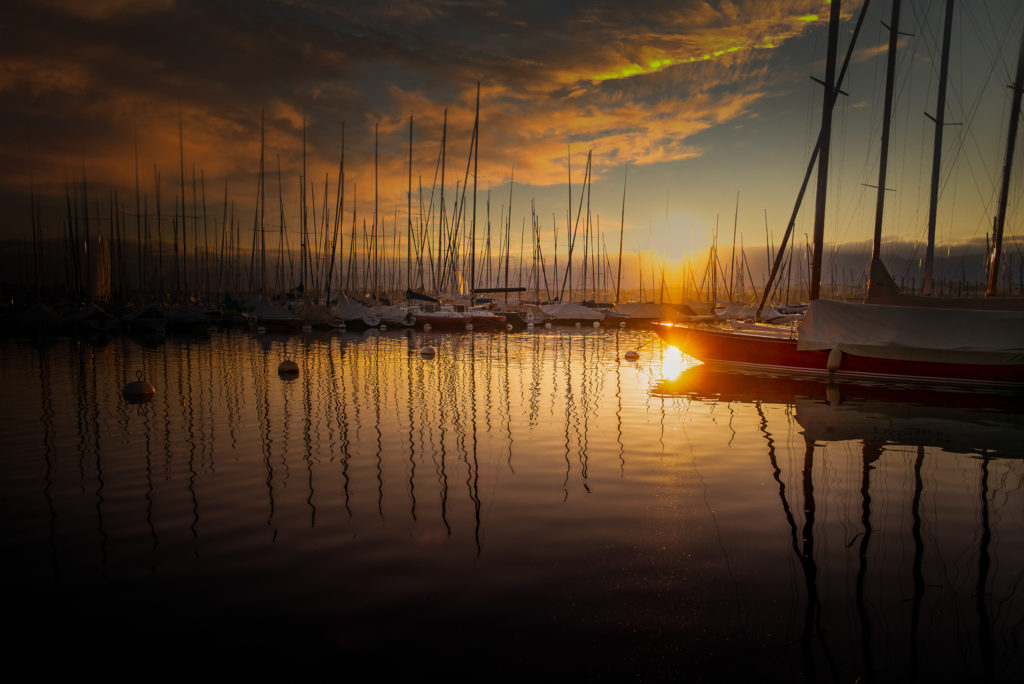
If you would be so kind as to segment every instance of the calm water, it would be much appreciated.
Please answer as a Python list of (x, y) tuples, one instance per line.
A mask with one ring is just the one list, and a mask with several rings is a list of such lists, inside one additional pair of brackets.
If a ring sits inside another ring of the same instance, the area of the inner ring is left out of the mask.
[[(570, 330), (515, 334), (432, 335), (437, 356), (423, 359), (402, 332), (273, 338), (232, 331), (200, 339), (24, 342), (1, 340), (0, 487), (3, 515), (4, 642), (14, 660), (70, 673), (303, 674), (314, 669), (337, 676), (413, 674), (491, 680), (873, 681), (1020, 680), (1024, 669), (1024, 425), (1020, 398), (851, 386), (715, 373), (692, 363), (649, 333)], [(139, 372), (158, 389), (151, 403), (127, 404), (120, 389)], [(301, 366), (296, 379), (279, 378), (276, 365), (287, 357)], [(621, 361), (627, 350), (640, 350), (639, 362)]]

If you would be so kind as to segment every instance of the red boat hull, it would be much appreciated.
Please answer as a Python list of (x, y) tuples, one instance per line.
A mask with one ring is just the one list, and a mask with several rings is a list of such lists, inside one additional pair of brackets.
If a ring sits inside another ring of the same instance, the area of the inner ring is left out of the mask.
[(878, 358), (843, 354), (839, 368), (833, 372), (828, 369), (829, 350), (798, 350), (796, 339), (779, 338), (731, 331), (722, 331), (659, 323), (653, 327), (665, 341), (697, 359), (711, 365), (767, 372), (814, 375), (858, 379), (895, 380), (934, 383), (961, 383), (1024, 387), (1024, 364), (978, 364), (944, 363)]

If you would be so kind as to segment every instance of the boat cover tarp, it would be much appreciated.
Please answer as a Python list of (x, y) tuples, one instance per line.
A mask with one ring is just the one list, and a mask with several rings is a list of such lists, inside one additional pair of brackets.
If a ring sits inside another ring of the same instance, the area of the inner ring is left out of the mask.
[[(714, 312), (717, 317), (722, 320), (754, 320), (757, 313), (757, 306), (753, 305), (746, 305), (735, 303), (731, 303), (724, 306), (715, 308)], [(799, 320), (799, 315), (793, 315), (784, 313), (773, 307), (764, 307), (761, 313), (760, 320), (764, 322), (785, 322), (793, 320)]]
[(1024, 364), (1024, 312), (959, 309), (944, 309), (852, 303), (821, 299), (812, 302), (799, 328), (798, 348), (802, 350), (825, 350), (838, 349), (843, 352), (866, 357), (950, 363), (989, 364)]
[(380, 324), (380, 319), (371, 313), (364, 305), (347, 297), (341, 296), (336, 305), (332, 308), (331, 313), (339, 319), (346, 322), (355, 321), (360, 321), (370, 327), (375, 327)]
[(624, 315), (631, 319), (640, 320), (662, 321), (677, 322), (682, 319), (679, 311), (668, 305), (655, 303), (625, 302), (618, 304), (611, 309), (613, 313)]
[(544, 305), (540, 307), (544, 314), (551, 317), (556, 320), (576, 320), (599, 321), (603, 320), (604, 316), (602, 312), (581, 305), (570, 303), (560, 303), (558, 304)]
[(408, 307), (403, 305), (382, 305), (369, 308), (369, 313), (380, 321), (389, 325), (412, 326), (415, 320)]
[(265, 299), (261, 299), (254, 302), (250, 302), (249, 306), (253, 314), (260, 320), (289, 320), (297, 318), (296, 314), (284, 307), (276, 305)]

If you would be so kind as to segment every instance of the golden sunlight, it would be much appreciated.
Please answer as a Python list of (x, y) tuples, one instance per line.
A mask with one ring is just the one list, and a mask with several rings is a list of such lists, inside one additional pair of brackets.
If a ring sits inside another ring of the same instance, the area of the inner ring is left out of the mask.
[(671, 346), (667, 346), (663, 348), (662, 359), (662, 375), (663, 379), (670, 381), (676, 380), (686, 368), (686, 364), (682, 353), (677, 347)]

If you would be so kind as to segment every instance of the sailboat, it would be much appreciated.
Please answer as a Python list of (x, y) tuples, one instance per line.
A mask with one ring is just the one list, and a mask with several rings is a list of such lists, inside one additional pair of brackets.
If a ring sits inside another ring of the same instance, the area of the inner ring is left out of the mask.
[(828, 376), (851, 379), (886, 380), (1024, 387), (1024, 312), (975, 308), (947, 308), (894, 304), (850, 303), (819, 299), (824, 216), (832, 106), (838, 86), (835, 80), (835, 61), (839, 11), (837, 0), (833, 0), (830, 21), (825, 103), (821, 131), (818, 142), (818, 180), (810, 302), (806, 315), (796, 330), (721, 330), (662, 323), (654, 326), (661, 338), (707, 364), (751, 370)]

